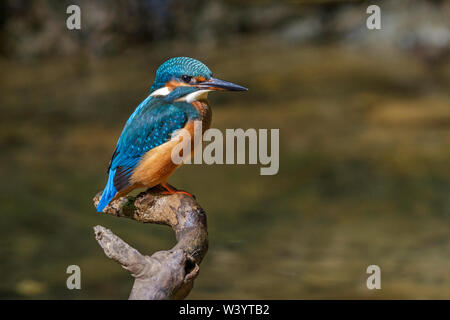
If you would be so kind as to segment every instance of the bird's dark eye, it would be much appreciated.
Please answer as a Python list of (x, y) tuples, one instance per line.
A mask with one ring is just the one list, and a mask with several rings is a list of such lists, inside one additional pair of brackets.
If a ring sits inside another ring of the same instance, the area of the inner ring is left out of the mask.
[(191, 81), (192, 77), (187, 75), (182, 75), (181, 79), (182, 77), (182, 79), (185, 83), (189, 83)]

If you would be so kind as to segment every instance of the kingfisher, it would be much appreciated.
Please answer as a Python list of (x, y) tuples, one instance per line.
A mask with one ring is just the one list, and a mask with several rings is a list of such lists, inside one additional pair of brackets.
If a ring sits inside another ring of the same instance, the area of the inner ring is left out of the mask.
[(183, 193), (191, 194), (181, 190), (177, 190), (168, 184), (168, 179), (181, 164), (175, 164), (172, 160), (172, 151), (178, 142), (172, 137), (184, 128), (192, 137), (194, 133), (194, 121), (201, 121), (203, 132), (210, 127), (212, 115), (207, 96), (210, 91), (248, 91), (245, 87), (226, 81), (214, 78), (209, 68), (201, 62), (195, 59), (187, 57), (175, 57), (166, 61), (157, 69), (155, 78), (148, 97), (139, 104), (127, 121), (118, 140), (107, 170), (108, 180), (96, 209), (100, 213), (112, 200), (126, 195), (133, 190), (139, 188), (149, 188), (160, 185), (165, 189), (164, 194)]

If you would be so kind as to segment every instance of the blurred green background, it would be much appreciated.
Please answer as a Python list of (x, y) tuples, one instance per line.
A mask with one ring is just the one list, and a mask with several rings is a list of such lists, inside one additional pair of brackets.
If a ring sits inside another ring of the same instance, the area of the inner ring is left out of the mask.
[[(189, 298), (208, 299), (308, 299), (315, 298), (402, 299), (450, 299), (450, 167), (450, 1), (194, 1), (6, 1), (0, 3), (0, 160), (0, 274), (0, 299), (126, 299), (133, 283), (128, 273), (104, 255), (94, 238), (92, 227), (100, 223), (146, 254), (169, 248), (176, 242), (169, 227), (142, 224), (96, 213), (91, 198), (106, 185), (106, 167), (126, 119), (147, 95), (157, 67), (170, 56), (190, 56), (205, 62), (217, 77), (248, 86), (246, 94), (210, 94), (215, 128), (280, 128), (280, 170), (276, 176), (259, 176), (259, 166), (199, 165), (183, 166), (169, 182), (196, 195), (208, 215), (210, 248)], [(67, 31), (65, 8), (70, 4), (81, 5), (82, 31)], [(381, 7), (382, 30), (366, 30), (366, 6), (375, 3)], [(73, 263), (82, 269), (82, 290), (66, 289), (66, 268)], [(373, 264), (381, 266), (382, 290), (366, 289), (366, 267)]]

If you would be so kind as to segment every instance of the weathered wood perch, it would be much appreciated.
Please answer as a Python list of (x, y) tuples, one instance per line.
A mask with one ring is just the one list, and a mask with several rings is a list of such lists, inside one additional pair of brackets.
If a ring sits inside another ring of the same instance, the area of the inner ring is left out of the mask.
[[(167, 251), (159, 251), (150, 256), (143, 255), (114, 234), (112, 231), (101, 226), (94, 227), (96, 239), (108, 257), (116, 261), (129, 271), (135, 279), (129, 299), (153, 300), (166, 299), (184, 299), (192, 289), (194, 280), (199, 273), (199, 265), (208, 250), (208, 240), (206, 215), (195, 199), (183, 194), (161, 195), (162, 189), (155, 187), (144, 192), (135, 197), (124, 197), (113, 201), (105, 208), (104, 212), (118, 217), (126, 217), (144, 223), (164, 224), (170, 226), (175, 232), (177, 243), (173, 248)], [(94, 196), (94, 204), (97, 205), (101, 194)]]

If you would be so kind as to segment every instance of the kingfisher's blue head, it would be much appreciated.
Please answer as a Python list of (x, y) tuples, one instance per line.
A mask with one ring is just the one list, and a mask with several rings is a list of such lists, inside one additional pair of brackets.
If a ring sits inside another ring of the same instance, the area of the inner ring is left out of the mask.
[(177, 88), (184, 89), (189, 89), (184, 91), (192, 93), (192, 92), (199, 91), (206, 92), (215, 90), (230, 91), (246, 91), (247, 88), (225, 81), (214, 78), (209, 68), (201, 62), (192, 58), (186, 57), (178, 57), (169, 59), (158, 68), (154, 82), (150, 92), (153, 95), (167, 95)]

